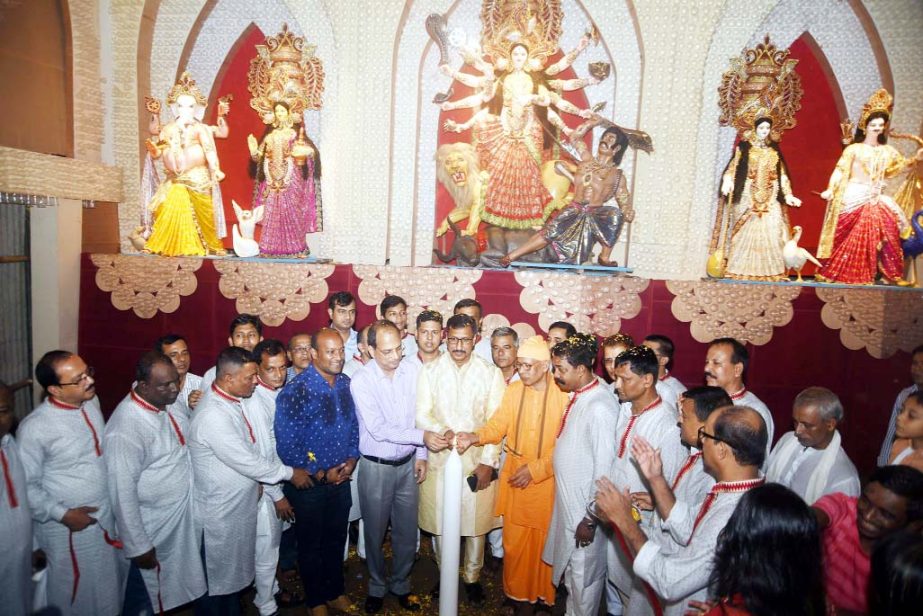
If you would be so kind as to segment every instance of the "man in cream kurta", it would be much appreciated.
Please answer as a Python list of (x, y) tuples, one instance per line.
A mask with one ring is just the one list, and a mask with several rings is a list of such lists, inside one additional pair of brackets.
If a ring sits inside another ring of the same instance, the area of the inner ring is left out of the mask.
[(202, 532), (209, 596), (204, 600), (218, 612), (240, 609), (235, 594), (254, 580), (255, 545), (260, 483), (272, 484), (291, 479), (296, 485), (304, 486), (307, 473), (261, 456), (254, 429), (243, 410), (243, 399), (251, 397), (257, 381), (257, 367), (249, 352), (239, 347), (229, 347), (219, 354), (215, 381), (200, 402), (191, 422), (188, 443), (192, 457), (195, 481), (195, 510), (197, 531)]
[(831, 390), (820, 387), (809, 387), (798, 394), (793, 404), (793, 418), (795, 430), (782, 436), (770, 455), (767, 467), (767, 481), (778, 483), (790, 488), (810, 505), (824, 495), (840, 492), (852, 497), (858, 497), (860, 493), (860, 483), (856, 469), (843, 448), (837, 426), (843, 418), (843, 407), (838, 397)]
[(126, 594), (125, 613), (132, 614), (171, 609), (194, 600), (205, 593), (206, 585), (193, 519), (193, 473), (185, 436), (188, 432), (188, 423), (182, 414), (174, 415), (169, 409), (179, 392), (177, 370), (167, 357), (152, 351), (141, 358), (136, 371), (137, 385), (116, 408), (106, 427), (103, 441), (110, 496), (119, 536), (124, 546), (124, 556), (132, 561)]
[[(263, 616), (271, 615), (279, 610), (274, 595), (279, 591), (276, 574), (283, 523), (294, 519), (294, 510), (283, 494), (281, 484), (264, 484), (258, 507), (255, 553), (255, 589), (254, 604)], [(257, 380), (257, 385), (252, 396), (244, 401), (244, 412), (253, 429), (260, 455), (265, 459), (281, 464), (276, 449), (276, 441), (274, 433), (275, 399), (286, 380), (286, 348), (279, 340), (267, 339), (260, 342), (254, 349), (254, 359), (259, 358)]]
[(36, 378), (48, 394), (48, 398), (23, 420), (17, 433), (22, 461), (26, 472), (28, 497), (38, 546), (46, 553), (48, 568), (47, 604), (65, 615), (109, 616), (121, 613), (123, 594), (123, 561), (118, 549), (107, 485), (106, 466), (102, 456), (102, 438), (105, 425), (95, 393), (93, 370), (78, 356), (65, 351), (52, 351), (44, 355), (36, 366)]
[(548, 371), (549, 349), (541, 336), (535, 336), (523, 342), (517, 351), (516, 362), (520, 379), (508, 386), (499, 410), (486, 425), (473, 434), (461, 432), (458, 436), (459, 450), (474, 444), (496, 444), (506, 439), (507, 456), (499, 475), (499, 491), (495, 512), (504, 516), (504, 551), (503, 582), (505, 595), (512, 601), (554, 605), (555, 591), (551, 576), (551, 567), (542, 561), (541, 557), (550, 524), (554, 500), (554, 482), (552, 459), (558, 427), (569, 397), (557, 387)]
[(555, 482), (555, 500), (549, 534), (543, 553), (543, 560), (552, 565), (552, 583), (559, 583), (562, 577), (568, 592), (567, 614), (575, 616), (596, 616), (605, 586), (606, 576), (606, 538), (603, 532), (596, 532), (595, 520), (588, 517), (587, 508), (594, 498), (596, 481), (609, 473), (616, 453), (615, 437), (618, 415), (618, 403), (611, 390), (592, 372), (598, 350), (595, 337), (577, 333), (552, 349), (555, 381), (562, 390), (571, 392), (571, 399), (565, 410), (558, 433), (553, 459)]
[[(466, 315), (454, 315), (447, 323), (447, 353), (422, 367), (418, 382), (416, 424), (417, 428), (451, 436), (457, 431), (472, 432), (482, 427), (499, 407), (506, 386), (500, 369), (472, 353), (477, 330), (474, 321)], [(483, 600), (483, 591), (478, 582), (483, 562), (486, 533), (501, 524), (493, 514), (497, 483), (490, 480), (491, 472), (498, 467), (499, 445), (473, 446), (462, 455), (463, 474), (477, 477), (478, 492), (470, 491), (466, 482), (462, 491), (461, 533), (466, 539), (463, 580), (470, 600), (476, 603)], [(419, 525), (423, 530), (436, 535), (437, 562), (441, 551), (443, 483), (444, 469), (449, 452), (430, 453), (427, 477), (421, 486), (419, 509)]]

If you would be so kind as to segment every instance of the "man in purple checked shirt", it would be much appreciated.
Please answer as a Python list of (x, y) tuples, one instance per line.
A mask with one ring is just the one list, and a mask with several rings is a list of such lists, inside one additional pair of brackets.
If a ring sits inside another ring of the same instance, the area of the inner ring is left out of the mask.
[[(369, 570), (369, 587), (364, 612), (371, 614), (381, 611), (385, 594), (389, 591), (397, 597), (402, 609), (419, 612), (421, 606), (410, 597), (409, 575), (414, 562), (417, 540), (418, 484), (425, 480), (427, 468), (427, 448), (437, 452), (449, 446), (446, 437), (437, 433), (415, 428), (418, 364), (402, 360), (403, 350), (400, 330), (393, 323), (382, 319), (372, 324), (368, 331), (368, 347), (373, 358), (355, 373), (350, 384), (359, 422), (359, 444), (361, 471), (358, 475), (358, 492), (363, 515), (367, 562)], [(391, 525), (391, 540), (393, 556), (391, 577), (387, 577), (382, 543), (390, 519)]]

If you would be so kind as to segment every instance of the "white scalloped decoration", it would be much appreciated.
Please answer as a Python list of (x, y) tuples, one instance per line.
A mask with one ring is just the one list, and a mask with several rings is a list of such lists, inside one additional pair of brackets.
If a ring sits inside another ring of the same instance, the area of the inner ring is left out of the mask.
[(792, 302), (800, 295), (801, 288), (796, 286), (783, 286), (723, 283), (703, 281), (668, 281), (666, 285), (668, 290), (675, 295), (671, 308), (673, 314), (678, 320), (690, 323), (690, 331), (694, 339), (700, 342), (707, 342), (720, 337), (730, 337), (757, 345), (764, 345), (771, 340), (774, 328), (786, 325), (793, 316)]
[(435, 310), (447, 317), (451, 315), (456, 302), (462, 299), (475, 297), (474, 284), (483, 276), (481, 270), (431, 267), (402, 267), (353, 265), (353, 272), (361, 281), (358, 288), (359, 299), (365, 304), (378, 306), (386, 295), (398, 295), (407, 302), (408, 323), (413, 323), (419, 312), (425, 309)]
[(620, 330), (622, 319), (631, 319), (639, 314), (641, 307), (640, 293), (648, 287), (650, 280), (625, 276), (602, 277), (582, 276), (561, 273), (524, 271), (515, 273), (515, 279), (523, 288), (520, 297), (520, 304), (525, 311), (538, 315), (540, 328), (546, 332), (551, 323), (561, 320), (567, 321), (574, 325), (578, 331), (605, 336)]
[(482, 317), (481, 332), (482, 338), (489, 340), (495, 329), (502, 327), (511, 327), (517, 334), (520, 341), (536, 335), (535, 328), (530, 324), (523, 322), (519, 322), (512, 324), (506, 316), (498, 313), (490, 313)]
[(335, 266), (331, 264), (305, 264), (248, 262), (229, 260), (214, 260), (215, 269), (220, 273), (219, 290), (225, 297), (236, 300), (237, 312), (258, 315), (262, 322), (270, 326), (279, 326), (287, 318), (293, 321), (302, 321), (310, 314), (310, 304), (324, 301), (329, 291), (326, 279), (334, 272)]
[(143, 257), (112, 254), (92, 254), (90, 259), (98, 269), (95, 277), (96, 287), (105, 292), (111, 292), (111, 301), (114, 307), (120, 310), (131, 310), (141, 318), (148, 319), (154, 317), (158, 312), (173, 313), (179, 308), (181, 296), (188, 296), (194, 293), (197, 287), (197, 279), (195, 273), (202, 265), (202, 259), (186, 257)]
[(827, 327), (840, 331), (840, 340), (845, 347), (854, 350), (865, 349), (875, 359), (887, 358), (899, 350), (909, 352), (923, 342), (923, 293), (903, 291), (889, 291), (881, 289), (858, 289), (818, 288), (816, 294), (825, 304), (821, 312), (821, 319)]

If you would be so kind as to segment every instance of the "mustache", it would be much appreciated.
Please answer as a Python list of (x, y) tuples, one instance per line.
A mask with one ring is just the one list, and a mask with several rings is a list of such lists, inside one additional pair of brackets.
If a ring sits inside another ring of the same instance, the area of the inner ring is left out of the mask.
[(717, 378), (710, 372), (705, 370), (704, 375), (707, 378)]

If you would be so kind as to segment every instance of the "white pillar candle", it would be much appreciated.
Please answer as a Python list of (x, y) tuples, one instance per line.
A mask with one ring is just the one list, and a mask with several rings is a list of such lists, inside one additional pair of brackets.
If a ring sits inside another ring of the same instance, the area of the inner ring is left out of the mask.
[(442, 549), (440, 559), (440, 587), (439, 616), (458, 616), (458, 591), (460, 552), (460, 524), (462, 491), (464, 483), (463, 478), (462, 461), (456, 450), (452, 448), (444, 468), (443, 487), (442, 536)]

